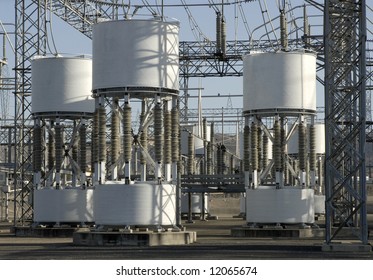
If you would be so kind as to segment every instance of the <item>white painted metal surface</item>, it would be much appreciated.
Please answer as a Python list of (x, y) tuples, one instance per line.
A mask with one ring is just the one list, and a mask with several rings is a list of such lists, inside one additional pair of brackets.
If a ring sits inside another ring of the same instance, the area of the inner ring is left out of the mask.
[(90, 113), (94, 112), (94, 100), (91, 96), (92, 78), (92, 61), (90, 58), (78, 57), (36, 57), (31, 61), (32, 69), (32, 113), (59, 112), (67, 112)]
[(45, 223), (49, 222), (54, 223), (67, 223), (94, 222), (93, 203), (94, 190), (92, 189), (83, 190), (73, 188), (75, 189), (64, 189), (60, 190), (52, 189), (40, 189), (34, 191), (34, 222)]
[(175, 186), (170, 184), (159, 185), (151, 182), (142, 182), (131, 184), (124, 184), (118, 181), (109, 181), (102, 185), (98, 185), (95, 190), (94, 205), (95, 220), (97, 225), (122, 225), (126, 226), (135, 225), (174, 225), (176, 222), (176, 197)]
[(277, 53), (254, 53), (244, 56), (243, 83), (243, 105), (244, 111), (263, 110), (267, 111), (270, 110), (276, 111), (280, 110), (316, 110), (316, 55), (302, 52), (279, 52)]
[[(189, 154), (188, 153), (188, 140), (189, 132), (192, 132), (194, 136), (195, 134), (194, 140), (195, 155), (203, 155), (204, 153), (204, 141), (202, 140), (203, 136), (202, 128), (200, 128), (198, 124), (193, 124), (195, 125), (185, 125), (181, 126), (181, 153), (185, 155)], [(206, 135), (207, 137), (207, 141), (211, 141), (211, 126), (207, 124), (207, 131)], [(197, 136), (200, 135), (200, 137)]]
[[(198, 193), (199, 194), (196, 193), (191, 195), (191, 205), (192, 213), (194, 213), (198, 214), (202, 213), (202, 194)], [(189, 209), (189, 203), (188, 194), (183, 194), (181, 197), (181, 212), (184, 213), (188, 213)], [(209, 203), (208, 196), (209, 195), (205, 194), (205, 213), (208, 213), (209, 211)]]
[(315, 206), (314, 203), (314, 190), (310, 189), (302, 189), (294, 187), (289, 188), (277, 189), (273, 187), (264, 186), (260, 186), (256, 189), (248, 189), (246, 192), (246, 221), (249, 223), (287, 223), (291, 224), (302, 223), (314, 223)]
[(314, 195), (315, 205), (315, 214), (325, 214), (325, 195)]
[(165, 22), (158, 20), (121, 20), (119, 21), (108, 21), (99, 23), (93, 26), (93, 89), (109, 89), (125, 87), (144, 87), (165, 88), (175, 90), (179, 90), (179, 40), (178, 38), (179, 26), (178, 22)]

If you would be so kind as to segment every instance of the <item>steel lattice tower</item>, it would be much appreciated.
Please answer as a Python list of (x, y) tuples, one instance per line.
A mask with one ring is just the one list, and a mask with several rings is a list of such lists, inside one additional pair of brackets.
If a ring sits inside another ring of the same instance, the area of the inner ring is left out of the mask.
[(357, 237), (363, 244), (367, 244), (368, 239), (366, 205), (365, 143), (366, 123), (366, 12), (366, 4), (364, 0), (326, 0), (324, 14), (325, 58), (325, 84), (326, 138), (326, 243), (329, 244), (339, 236), (342, 228), (349, 227), (353, 229)]
[[(22, 223), (32, 220), (32, 208), (30, 195), (32, 188), (32, 151), (31, 144), (32, 132), (31, 125), (32, 121), (31, 108), (31, 59), (36, 55), (45, 54), (46, 44), (45, 10), (41, 8), (41, 4), (42, 0), (37, 1), (19, 0), (15, 0), (16, 24), (15, 22), (17, 32), (15, 46), (16, 53), (15, 72), (15, 124), (15, 132), (13, 136), (13, 140), (16, 146), (15, 153), (14, 188), (15, 199), (14, 214), (14, 224)], [(17, 193), (17, 189), (22, 190)]]

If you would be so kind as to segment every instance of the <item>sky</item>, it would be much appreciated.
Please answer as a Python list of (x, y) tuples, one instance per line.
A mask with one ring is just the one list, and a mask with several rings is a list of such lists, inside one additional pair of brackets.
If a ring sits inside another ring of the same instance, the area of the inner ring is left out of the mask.
[[(228, 5), (224, 6), (224, 14), (226, 18), (227, 26), (227, 40), (249, 40), (251, 35), (253, 39), (258, 39), (262, 38), (266, 28), (271, 31), (272, 26), (278, 26), (277, 20), (263, 27), (263, 19), (277, 17), (279, 13), (278, 0), (263, 1), (249, 1), (241, 5), (242, 11), (238, 5)], [(211, 40), (215, 40), (215, 20), (216, 14), (215, 9), (211, 6), (199, 6), (199, 4), (207, 4), (210, 2), (221, 3), (220, 0), (211, 1), (199, 0), (164, 0), (165, 7), (164, 14), (166, 17), (175, 18), (180, 21), (180, 41), (197, 41), (202, 37), (195, 31), (199, 28), (205, 37)], [(52, 15), (48, 30), (49, 45), (52, 52), (54, 52), (54, 44), (59, 54), (91, 54), (91, 40), (84, 36), (54, 15)], [(200, 80), (196, 78), (190, 79), (189, 86), (196, 89), (201, 84), (203, 95), (215, 95), (219, 93), (225, 95), (233, 95), (242, 94), (242, 77), (236, 78), (207, 78)], [(230, 105), (234, 108), (238, 108), (242, 107), (242, 99), (234, 97), (230, 99), (226, 97), (217, 99), (209, 98), (203, 99), (202, 108), (217, 108), (226, 107)], [(0, 19), (4, 24), (9, 23), (14, 23), (14, 0), (0, 0)], [(297, 6), (303, 4), (303, 0), (291, 0), (289, 8), (294, 7), (293, 18), (296, 18), (304, 12), (302, 8)], [(323, 18), (311, 16), (318, 13), (313, 9), (309, 9), (310, 22), (315, 25), (320, 23)], [(7, 54), (9, 61), (8, 69), (12, 68), (13, 55), (11, 50), (11, 46), (7, 43)], [(183, 7), (169, 7), (168, 5), (175, 5), (183, 3), (191, 4), (189, 12), (193, 17), (188, 17), (188, 11)], [(318, 106), (323, 106), (322, 89), (319, 85), (317, 101)], [(189, 108), (196, 108), (197, 104), (197, 98), (190, 98)], [(140, 0), (131, 0), (132, 5), (141, 4)], [(151, 4), (159, 3), (162, 1), (152, 0), (146, 1)], [(14, 27), (6, 25), (8, 32), (13, 31)], [(142, 9), (138, 13), (143, 13), (150, 14), (149, 11)], [(190, 95), (197, 95), (196, 91), (191, 91)], [(302, 26), (302, 21), (298, 20), (295, 22)], [(294, 28), (294, 24), (290, 24), (288, 28)], [(10, 39), (14, 41), (14, 36), (10, 35)], [(277, 31), (275, 37), (280, 38)], [(314, 32), (319, 32), (315, 26)], [(220, 11), (222, 7), (217, 7)], [(193, 22), (197, 23), (197, 28)], [(262, 10), (267, 12), (261, 13)]]

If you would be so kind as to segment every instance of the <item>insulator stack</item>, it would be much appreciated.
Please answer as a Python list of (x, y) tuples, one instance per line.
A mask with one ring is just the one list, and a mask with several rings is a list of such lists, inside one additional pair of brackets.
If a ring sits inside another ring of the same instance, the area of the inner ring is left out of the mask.
[(258, 170), (259, 166), (258, 149), (258, 128), (257, 124), (253, 123), (252, 122), (250, 135), (251, 139), (251, 165), (253, 170)]
[[(298, 160), (294, 160), (292, 164), (294, 172), (297, 174), (299, 170), (298, 169)], [(293, 177), (293, 181), (292, 184), (295, 185), (296, 185), (296, 181), (297, 177)]]
[(216, 51), (217, 53), (221, 53), (221, 14), (219, 11), (216, 16)]
[(163, 139), (164, 141), (163, 135), (163, 131), (162, 126), (163, 128), (162, 108), (160, 104), (157, 104), (154, 109), (154, 140), (155, 148), (154, 146), (155, 152), (155, 161), (159, 163), (162, 162), (163, 156)]
[(98, 159), (101, 163), (102, 162), (106, 161), (106, 111), (104, 107), (100, 107), (98, 110), (99, 114), (98, 113), (99, 122), (99, 126), (98, 124), (99, 129), (98, 134), (98, 142), (99, 148)]
[(172, 150), (171, 131), (172, 127), (171, 120), (171, 113), (169, 110), (165, 110), (164, 113), (164, 163), (166, 164), (170, 164), (172, 161)]
[(48, 134), (48, 170), (52, 170), (54, 166), (55, 162), (55, 144), (54, 140), (53, 135), (50, 131)]
[(123, 151), (124, 161), (126, 162), (130, 162), (132, 157), (132, 152), (131, 154), (132, 148), (132, 142), (131, 121), (131, 108), (129, 104), (127, 103), (126, 102), (123, 108), (123, 120), (122, 118), (123, 126)]
[(223, 16), (221, 23), (221, 51), (224, 55), (226, 52), (226, 24), (225, 19)]
[(287, 21), (285, 11), (282, 10), (280, 16), (280, 23), (281, 41), (281, 45), (283, 50), (287, 50), (288, 48), (288, 38), (287, 25)]
[(244, 169), (245, 171), (249, 171), (250, 169), (250, 128), (249, 126), (245, 126), (244, 129), (244, 148), (243, 146), (244, 152)]
[(87, 139), (86, 132), (86, 125), (84, 124), (83, 123), (80, 127), (79, 131), (80, 145), (80, 151), (79, 164), (81, 171), (81, 172), (85, 173), (86, 172), (87, 160), (87, 142), (86, 137)]
[(284, 178), (284, 182), (285, 184), (289, 184), (290, 178), (290, 174), (288, 166), (286, 163), (284, 163), (283, 168)]
[(203, 140), (206, 141), (207, 141), (207, 120), (205, 117), (203, 120)]
[(41, 171), (42, 163), (42, 130), (40, 126), (36, 126), (34, 127), (33, 136), (33, 156), (34, 154), (33, 160), (34, 162), (33, 163), (34, 171), (36, 172)]
[(58, 125), (56, 125), (55, 128), (55, 158), (56, 168), (56, 172), (60, 172), (61, 170), (62, 163), (63, 159), (63, 145), (62, 126)]
[(281, 166), (282, 166), (281, 168), (284, 172), (285, 168), (286, 162), (285, 156), (286, 152), (286, 132), (285, 128), (283, 124), (283, 120), (281, 120)]
[(98, 171), (96, 170), (95, 169), (95, 163), (99, 162), (98, 161), (98, 152), (99, 148), (98, 145), (98, 141), (99, 119), (98, 115), (99, 115), (97, 108), (94, 113), (93, 119), (92, 130), (92, 137), (91, 135), (92, 141), (91, 149), (92, 155), (91, 160), (92, 172)]
[[(148, 148), (148, 128), (147, 126), (143, 126), (142, 129), (140, 136), (140, 143), (142, 147), (143, 150), (147, 152)], [(146, 163), (146, 157), (142, 154), (144, 153), (140, 153), (140, 164), (145, 165)], [(144, 121), (144, 114), (141, 114), (140, 117), (141, 122), (143, 125)]]
[(310, 170), (312, 171), (316, 171), (316, 164), (317, 166), (316, 157), (316, 130), (315, 125), (311, 125), (310, 128), (310, 155), (309, 153), (310, 158), (309, 160), (310, 166)]
[(120, 151), (120, 120), (117, 112), (113, 110), (111, 117), (111, 164), (115, 164), (119, 157)]
[(263, 140), (262, 138), (263, 143), (263, 147), (262, 160), (263, 169), (265, 169), (268, 163), (268, 153), (269, 141), (268, 137), (264, 132), (263, 136)]
[(220, 166), (221, 174), (224, 174), (226, 169), (225, 158), (226, 160), (226, 147), (223, 145), (221, 145), (221, 155)]
[(192, 134), (190, 133), (188, 136), (188, 174), (193, 174), (194, 172), (194, 138)]
[(172, 136), (171, 134), (172, 142), (172, 161), (175, 162), (179, 162), (179, 156), (180, 136), (179, 117), (179, 112), (177, 108), (173, 108), (171, 111), (172, 125)]
[(257, 146), (258, 154), (258, 171), (261, 171), (263, 169), (262, 154), (262, 130), (260, 126), (258, 124), (257, 129), (257, 136), (258, 142)]
[(303, 124), (305, 123), (300, 123), (298, 128), (299, 130), (299, 136), (298, 140), (299, 150), (299, 168), (301, 171), (305, 171), (307, 166), (307, 159), (306, 140), (306, 126)]
[(276, 120), (274, 124), (274, 140), (273, 151), (275, 171), (282, 171), (282, 165), (281, 146), (281, 127), (279, 121)]
[(206, 148), (207, 156), (207, 160), (206, 164), (207, 174), (212, 174), (212, 149), (211, 144), (212, 143), (208, 142)]

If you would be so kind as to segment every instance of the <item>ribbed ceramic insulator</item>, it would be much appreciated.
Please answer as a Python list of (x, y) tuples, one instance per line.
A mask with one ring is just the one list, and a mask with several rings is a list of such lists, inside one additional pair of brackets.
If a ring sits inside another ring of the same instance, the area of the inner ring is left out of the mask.
[(162, 107), (158, 104), (157, 104), (154, 109), (154, 136), (155, 154), (155, 158), (156, 162), (162, 162), (163, 158), (163, 152), (164, 146), (163, 141), (164, 143), (163, 130), (163, 116)]
[(132, 115), (131, 110), (130, 104), (126, 103), (123, 108), (123, 117), (122, 121), (123, 125), (123, 154), (125, 162), (130, 162), (132, 157), (132, 129), (131, 120), (132, 122), (131, 113)]
[(102, 162), (106, 161), (106, 154), (107, 156), (106, 147), (106, 111), (104, 107), (100, 107), (98, 110), (99, 114), (98, 117), (99, 122), (98, 139), (99, 150), (98, 157), (99, 161)]
[(33, 167), (35, 172), (41, 171), (42, 163), (42, 130), (40, 126), (36, 126), (34, 127), (33, 136)]

